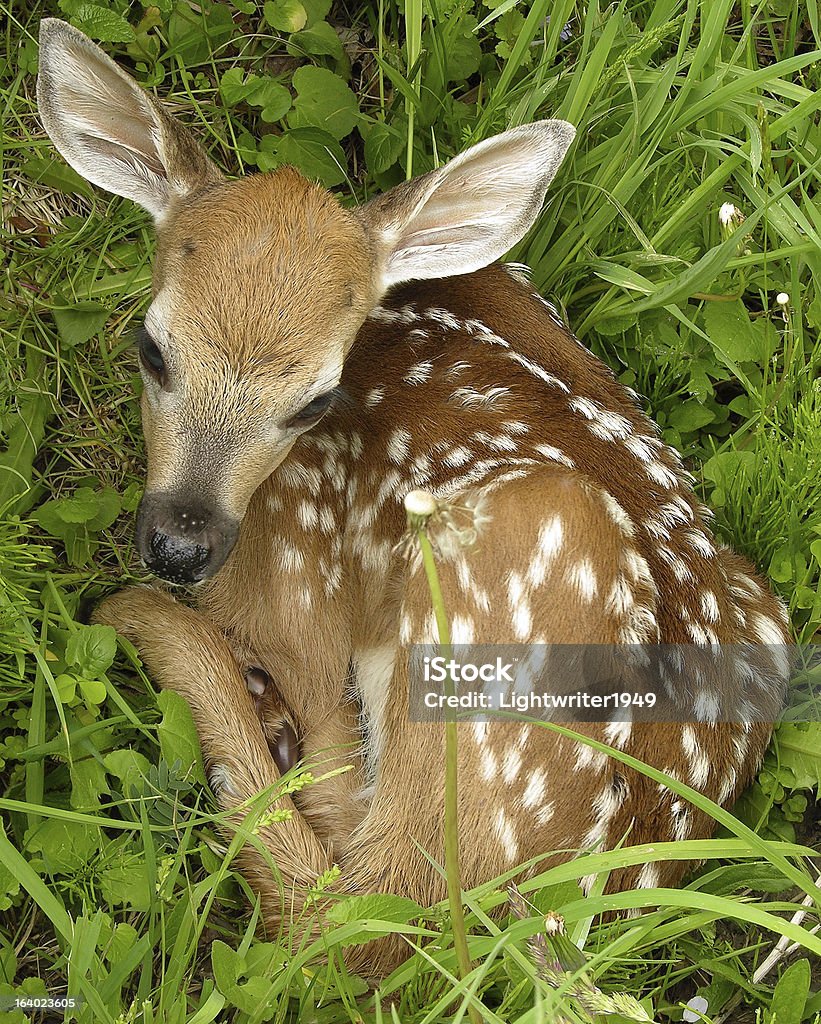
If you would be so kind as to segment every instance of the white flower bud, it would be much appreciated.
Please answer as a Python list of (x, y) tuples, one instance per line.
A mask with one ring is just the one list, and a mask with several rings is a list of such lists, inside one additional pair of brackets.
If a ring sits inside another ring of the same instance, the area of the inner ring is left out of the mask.
[(437, 503), (435, 498), (430, 492), (423, 490), (414, 490), (406, 494), (404, 501), (404, 505), (407, 513), (413, 517), (428, 518), (437, 512)]
[(789, 294), (785, 292), (780, 292), (782, 293), (778, 293), (775, 300), (778, 305), (785, 306), (789, 304), (790, 299)]
[(735, 221), (740, 223), (743, 217), (733, 203), (729, 202), (725, 202), (721, 207), (718, 214), (720, 223), (724, 226), (729, 226)]

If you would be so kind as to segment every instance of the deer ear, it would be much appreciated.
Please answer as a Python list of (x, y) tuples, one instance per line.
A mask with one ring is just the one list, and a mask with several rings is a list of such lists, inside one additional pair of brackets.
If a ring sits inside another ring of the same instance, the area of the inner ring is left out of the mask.
[(365, 205), (359, 212), (376, 244), (383, 290), (409, 279), (423, 279), (470, 273), (498, 259), (526, 234), (540, 211), (546, 191), (575, 136), (575, 127), (562, 120), (547, 120), (514, 128), (468, 149), (443, 167), (395, 188)]
[(160, 222), (174, 199), (205, 183), (221, 181), (221, 174), (192, 136), (163, 107), (81, 32), (58, 19), (44, 19), (40, 25), (40, 50), (37, 95), (41, 121), (54, 144), (66, 161), (85, 178), (110, 192), (139, 203)]

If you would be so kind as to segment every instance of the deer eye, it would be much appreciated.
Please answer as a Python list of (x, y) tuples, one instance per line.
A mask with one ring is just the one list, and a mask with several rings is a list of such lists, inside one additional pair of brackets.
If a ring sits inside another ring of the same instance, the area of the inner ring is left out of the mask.
[(304, 428), (310, 426), (319, 421), (327, 412), (333, 400), (335, 392), (332, 390), (316, 397), (295, 414), (287, 423), (288, 428)]
[(161, 384), (165, 382), (166, 372), (166, 365), (162, 352), (144, 326), (139, 329), (137, 342), (140, 360), (147, 372)]

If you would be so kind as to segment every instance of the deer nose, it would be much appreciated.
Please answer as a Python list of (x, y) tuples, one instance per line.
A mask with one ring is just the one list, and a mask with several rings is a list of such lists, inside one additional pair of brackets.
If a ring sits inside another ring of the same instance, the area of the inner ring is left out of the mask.
[(223, 565), (237, 538), (238, 522), (204, 505), (165, 494), (148, 494), (143, 497), (138, 515), (136, 541), (141, 556), (148, 569), (166, 581), (178, 584), (190, 584), (200, 582), (212, 575)]

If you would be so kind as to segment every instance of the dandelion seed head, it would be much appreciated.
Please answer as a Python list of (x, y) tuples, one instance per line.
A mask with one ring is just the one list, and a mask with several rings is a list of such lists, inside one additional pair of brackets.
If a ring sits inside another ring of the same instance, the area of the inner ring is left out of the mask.
[(408, 492), (405, 496), (404, 505), (407, 513), (412, 516), (428, 518), (434, 514), (437, 510), (437, 503), (435, 498), (430, 492), (419, 489)]

